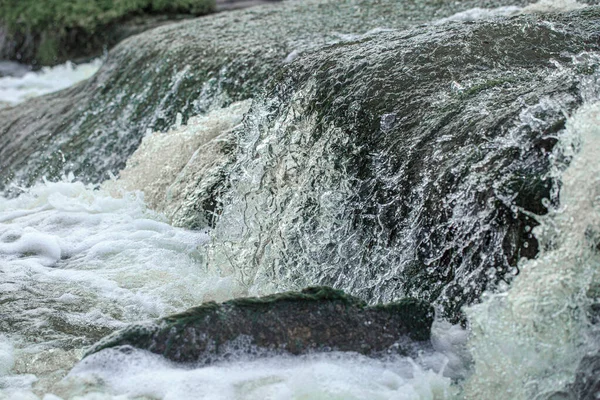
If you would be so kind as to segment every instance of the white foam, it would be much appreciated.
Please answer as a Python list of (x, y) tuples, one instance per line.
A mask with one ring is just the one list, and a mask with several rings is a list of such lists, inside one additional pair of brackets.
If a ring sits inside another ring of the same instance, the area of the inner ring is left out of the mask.
[(19, 77), (0, 77), (0, 108), (8, 106), (13, 106), (32, 98), (64, 89), (90, 77), (101, 67), (101, 61), (98, 59), (89, 63), (77, 65), (70, 62), (53, 67), (44, 67), (42, 70), (34, 72), (28, 72)]
[(600, 103), (596, 103), (581, 108), (567, 123), (567, 134), (561, 141), (562, 152), (573, 161), (563, 175), (560, 196), (561, 209), (541, 219), (541, 225), (533, 230), (543, 249), (537, 259), (520, 263), (521, 273), (506, 292), (487, 296), (484, 302), (467, 310), (473, 333), (469, 343), (474, 361), (474, 373), (465, 386), (465, 399), (480, 399), (495, 393), (494, 399), (522, 399), (545, 398), (554, 391), (561, 390), (572, 381), (580, 361), (588, 351), (597, 350), (600, 343), (589, 320), (586, 311), (593, 300), (587, 296), (599, 287), (600, 255), (589, 238), (600, 231)]
[(292, 357), (279, 356), (257, 360), (242, 360), (201, 368), (176, 365), (141, 350), (128, 355), (114, 350), (107, 350), (87, 358), (73, 369), (65, 380), (60, 380), (81, 356), (86, 347), (81, 340), (96, 331), (109, 332), (127, 324), (180, 311), (208, 300), (221, 301), (246, 294), (246, 287), (232, 277), (207, 269), (200, 249), (209, 238), (209, 233), (175, 228), (164, 222), (164, 217), (146, 208), (141, 193), (122, 193), (120, 198), (112, 197), (107, 191), (71, 181), (38, 185), (15, 199), (0, 198), (0, 242), (8, 251), (0, 251), (0, 301), (16, 325), (10, 337), (12, 343), (0, 348), (0, 363), (5, 366), (0, 399), (28, 399), (40, 394), (45, 399), (127, 399), (145, 396), (160, 399), (297, 399), (304, 398), (341, 399), (448, 399), (454, 392), (450, 378), (462, 376), (458, 353), (464, 331), (438, 322), (434, 333), (437, 352), (427, 348), (418, 359), (401, 358), (384, 361), (351, 354), (333, 354)]
[(437, 20), (432, 23), (436, 26), (450, 22), (467, 22), (490, 19), (502, 17), (509, 17), (523, 14), (538, 13), (565, 12), (571, 11), (587, 7), (588, 4), (580, 3), (576, 0), (541, 0), (524, 7), (512, 6), (505, 6), (493, 8), (480, 8), (478, 7), (459, 12), (448, 17)]
[(4, 337), (0, 335), (0, 376), (6, 375), (14, 366), (14, 362), (13, 347), (11, 343)]
[(454, 21), (466, 22), (493, 18), (498, 17), (504, 17), (516, 15), (520, 13), (522, 9), (516, 6), (506, 6), (491, 9), (483, 8), (474, 8), (457, 13), (445, 18), (440, 19), (434, 22), (435, 25), (439, 25)]
[(11, 326), (10, 338), (15, 352), (9, 353), (0, 345), (0, 370), (17, 374), (9, 378), (14, 381), (35, 373), (40, 379), (36, 386), (49, 386), (44, 380), (60, 378), (60, 371), (68, 370), (83, 352), (90, 335), (97, 338), (128, 323), (155, 318), (183, 310), (209, 300), (223, 301), (244, 294), (245, 289), (230, 277), (220, 275), (218, 271), (207, 271), (201, 248), (209, 240), (208, 231), (191, 231), (172, 227), (166, 223), (163, 216), (146, 208), (141, 192), (123, 193), (121, 198), (112, 197), (108, 192), (75, 181), (39, 184), (15, 199), (0, 198), (0, 296), (6, 326)]
[(587, 7), (588, 5), (584, 3), (580, 3), (576, 0), (541, 0), (527, 6), (522, 9), (522, 13), (539, 13), (562, 12), (568, 12)]
[(214, 164), (215, 160), (222, 156), (212, 146), (222, 140), (232, 128), (241, 123), (243, 117), (250, 107), (251, 101), (247, 100), (231, 104), (225, 108), (214, 110), (203, 116), (196, 116), (189, 119), (185, 125), (181, 124), (181, 115), (178, 116), (178, 123), (169, 131), (151, 133), (145, 137), (139, 147), (128, 160), (126, 168), (120, 172), (119, 180), (109, 180), (102, 186), (116, 196), (122, 191), (143, 191), (147, 205), (155, 210), (163, 212), (171, 219), (176, 212), (181, 212), (188, 185), (195, 185), (203, 176), (200, 170), (204, 166)]
[(186, 400), (191, 399), (231, 400), (240, 399), (287, 399), (428, 399), (435, 400), (450, 399), (454, 393), (450, 380), (435, 372), (421, 368), (416, 362), (408, 358), (397, 358), (385, 361), (377, 360), (350, 353), (338, 353), (318, 354), (298, 357), (280, 356), (256, 360), (238, 361), (198, 368), (173, 364), (159, 356), (140, 350), (131, 350), (126, 353), (112, 349), (107, 349), (86, 358), (73, 369), (57, 390), (57, 394), (68, 397), (72, 390), (77, 390), (87, 384), (89, 392), (81, 399), (93, 399), (99, 392), (131, 398), (142, 397), (146, 398)]
[(11, 376), (10, 372), (13, 368), (15, 363), (14, 348), (11, 342), (5, 336), (0, 336), (0, 400), (37, 399), (30, 391), (32, 384), (37, 380), (35, 376), (29, 375)]
[(175, 399), (179, 400), (194, 399), (228, 400), (243, 399), (423, 399), (433, 400), (453, 399), (458, 391), (450, 379), (463, 378), (466, 365), (461, 361), (456, 363), (458, 355), (464, 351), (467, 332), (457, 326), (452, 326), (446, 322), (436, 320), (432, 331), (434, 349), (424, 347), (417, 358), (395, 356), (384, 359), (374, 359), (353, 353), (325, 353), (300, 356), (263, 354), (260, 358), (232, 354), (232, 359), (209, 366), (198, 366), (173, 363), (155, 354), (126, 346), (122, 348), (106, 349), (92, 355), (79, 362), (63, 380), (53, 387), (53, 393), (69, 399), (78, 394), (80, 400), (127, 398)]

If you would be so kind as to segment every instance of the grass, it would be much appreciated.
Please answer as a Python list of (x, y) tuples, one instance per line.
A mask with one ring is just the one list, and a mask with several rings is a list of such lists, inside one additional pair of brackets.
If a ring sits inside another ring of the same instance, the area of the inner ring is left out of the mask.
[(203, 15), (215, 10), (215, 0), (0, 0), (0, 22), (12, 35), (28, 35), (38, 39), (40, 43), (37, 53), (37, 57), (43, 63), (48, 61), (57, 54), (61, 45), (71, 32), (84, 32), (90, 35), (110, 27), (130, 17), (145, 14), (180, 14)]
[(215, 4), (214, 0), (54, 0), (50, 1), (30, 0), (5, 0), (0, 2), (0, 20), (12, 31), (21, 29), (38, 30), (52, 29), (57, 31), (68, 28), (81, 28), (91, 31), (100, 26), (108, 24), (130, 15), (142, 13), (182, 13), (199, 15), (208, 13), (214, 10)]

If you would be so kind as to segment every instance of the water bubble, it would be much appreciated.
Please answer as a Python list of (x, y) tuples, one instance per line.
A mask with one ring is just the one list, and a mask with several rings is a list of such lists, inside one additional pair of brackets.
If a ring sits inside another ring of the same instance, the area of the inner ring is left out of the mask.
[(396, 121), (397, 115), (394, 113), (389, 113), (381, 116), (380, 123), (381, 130), (384, 132), (390, 131), (394, 126)]

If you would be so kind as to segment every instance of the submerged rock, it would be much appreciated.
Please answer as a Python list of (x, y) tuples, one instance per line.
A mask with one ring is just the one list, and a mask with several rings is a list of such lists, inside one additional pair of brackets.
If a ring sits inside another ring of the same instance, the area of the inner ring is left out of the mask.
[(247, 117), (227, 190), (223, 198), (222, 214), (215, 228), (210, 262), (227, 264), (229, 259), (259, 286), (277, 282), (278, 288), (290, 288), (318, 283), (336, 287), (374, 303), (409, 296), (437, 303), (452, 320), (459, 318), (460, 307), (478, 300), (482, 292), (516, 276), (519, 258), (536, 256), (539, 246), (531, 231), (548, 205), (556, 203), (559, 185), (550, 172), (552, 160), (561, 156), (552, 149), (564, 130), (565, 117), (596, 95), (589, 90), (600, 76), (600, 7), (590, 7), (576, 12), (424, 27), (402, 31), (379, 32), (319, 49), (290, 63), (270, 85), (270, 93), (254, 103), (252, 111)]
[[(0, 112), (0, 177), (27, 185), (45, 176), (54, 179), (69, 171), (85, 181), (100, 182), (109, 172), (118, 173), (138, 147), (146, 131), (167, 131), (180, 111), (181, 121), (252, 97), (254, 101), (241, 126), (202, 145), (209, 156), (196, 151), (167, 200), (186, 204), (169, 204), (169, 214), (176, 222), (194, 229), (207, 222), (215, 226), (207, 257), (211, 265), (235, 275), (246, 284), (280, 291), (319, 284), (340, 288), (373, 304), (412, 296), (438, 305), (453, 320), (458, 320), (461, 306), (477, 301), (483, 291), (513, 278), (519, 258), (536, 256), (539, 247), (531, 231), (538, 215), (557, 199), (559, 184), (550, 172), (555, 144), (562, 133), (567, 116), (595, 94), (582, 89), (581, 82), (598, 80), (600, 7), (592, 6), (571, 12), (500, 17), (480, 21), (451, 14), (473, 7), (507, 6), (508, 2), (370, 1), (344, 1), (287, 2), (276, 8), (265, 7), (162, 27), (127, 40), (112, 51), (100, 72), (83, 85)], [(524, 11), (502, 8), (500, 15), (514, 15)]]
[(574, 384), (570, 388), (571, 393), (575, 396), (573, 397), (580, 400), (597, 400), (600, 396), (600, 352), (584, 357), (580, 364), (576, 375)]
[(268, 352), (300, 354), (316, 351), (349, 351), (367, 354), (410, 351), (410, 341), (425, 341), (429, 339), (434, 310), (426, 303), (412, 299), (405, 299), (395, 303), (370, 307), (358, 299), (327, 287), (313, 287), (297, 292), (289, 292), (264, 297), (235, 299), (221, 304), (210, 302), (182, 313), (167, 317), (148, 325), (133, 325), (102, 340), (88, 351), (87, 355), (115, 346), (130, 346), (151, 351), (178, 362), (201, 362), (208, 363), (237, 354)]
[(548, 400), (596, 400), (600, 398), (600, 352), (585, 356), (581, 361), (575, 374), (575, 379), (573, 383), (569, 385), (563, 390), (555, 392), (545, 398)]
[(267, 6), (218, 14), (157, 28), (124, 41), (109, 53), (105, 64), (98, 74), (87, 82), (62, 92), (36, 99), (12, 109), (0, 110), (0, 190), (10, 180), (28, 185), (45, 177), (52, 180), (72, 171), (80, 179), (95, 183), (108, 178), (108, 171), (116, 174), (124, 167), (128, 156), (135, 151), (147, 131), (165, 131), (175, 123), (177, 114), (182, 113), (184, 123), (191, 117), (234, 102), (254, 97), (261, 93), (265, 83), (292, 59), (325, 45), (345, 42), (368, 31), (378, 29), (405, 29), (473, 7), (491, 7), (508, 4), (526, 4), (527, 0), (498, 0), (450, 2), (412, 0), (404, 2), (389, 0), (374, 3), (370, 0), (353, 0), (341, 3), (333, 0), (287, 1), (272, 7)]

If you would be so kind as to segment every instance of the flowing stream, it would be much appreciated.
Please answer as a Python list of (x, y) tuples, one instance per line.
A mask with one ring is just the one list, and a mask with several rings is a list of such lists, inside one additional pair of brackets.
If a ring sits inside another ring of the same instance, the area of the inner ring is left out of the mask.
[[(530, 150), (523, 127), (546, 127), (537, 115), (560, 115), (566, 122), (554, 137), (558, 143), (548, 152), (548, 179), (558, 182), (544, 201), (549, 213), (540, 217), (516, 205), (511, 211), (526, 213), (532, 223), (525, 227), (540, 244), (535, 259), (522, 258), (500, 283), (483, 290), (480, 303), (462, 307), (463, 325), (449, 322), (445, 314), (449, 294), (438, 301), (431, 346), (422, 346), (414, 357), (391, 356), (375, 359), (356, 354), (337, 352), (299, 356), (269, 355), (259, 358), (240, 356), (210, 366), (178, 365), (150, 352), (106, 349), (81, 360), (87, 348), (106, 335), (129, 324), (166, 316), (210, 300), (219, 301), (250, 295), (263, 295), (323, 282), (369, 297), (370, 302), (395, 300), (398, 292), (413, 294), (407, 285), (398, 287), (405, 261), (425, 239), (417, 235), (419, 216), (408, 215), (402, 243), (392, 250), (383, 247), (384, 205), (375, 213), (377, 240), (369, 242), (346, 213), (347, 205), (364, 200), (355, 193), (356, 182), (348, 178), (349, 165), (339, 166), (333, 154), (343, 137), (332, 123), (327, 134), (312, 141), (317, 119), (304, 100), (318, 93), (314, 79), (287, 94), (293, 106), (282, 111), (281, 98), (258, 98), (209, 107), (206, 112), (183, 121), (181, 113), (170, 129), (147, 133), (118, 176), (90, 185), (69, 174), (57, 181), (43, 180), (28, 188), (12, 185), (9, 195), (0, 197), (0, 400), (201, 399), (547, 399), (574, 384), (582, 359), (600, 349), (597, 306), (600, 287), (600, 73), (579, 74), (600, 63), (596, 54), (582, 52), (573, 58), (573, 65), (538, 79), (543, 82), (577, 80), (582, 103), (575, 106), (574, 96), (542, 97), (523, 108), (517, 126), (501, 137), (485, 139), (491, 155), (509, 149)], [(59, 90), (93, 75), (102, 61), (75, 67), (69, 64), (17, 77), (0, 77), (0, 107), (16, 106), (27, 98)], [(436, 20), (431, 26), (510, 17), (529, 12), (581, 10), (586, 6), (574, 1), (543, 1), (524, 7), (476, 8)], [(374, 38), (375, 46), (398, 33), (384, 29), (342, 37), (339, 48)], [(496, 228), (488, 224), (482, 228), (457, 211), (450, 222), (476, 236)], [(406, 182), (386, 176), (385, 153), (373, 154), (372, 167), (392, 189)], [(418, 215), (430, 181), (426, 176), (403, 202), (412, 201)], [(485, 157), (465, 185), (464, 193), (477, 184), (485, 186)], [(220, 189), (220, 205), (197, 206), (216, 187)], [(385, 113), (381, 118), (382, 132), (393, 128), (397, 116)], [(489, 105), (476, 103), (478, 110), (467, 108), (468, 115), (494, 114)], [(470, 286), (473, 276), (487, 271), (469, 270), (455, 280)], [(456, 80), (448, 93), (463, 93), (472, 88)], [(447, 161), (433, 157), (423, 160), (428, 171)], [(451, 242), (467, 249), (473, 236), (464, 235)], [(307, 220), (304, 210), (312, 200), (320, 203)], [(458, 190), (453, 204), (463, 201), (467, 209), (468, 196)], [(235, 158), (226, 158), (232, 142), (240, 145)], [(375, 265), (394, 266), (385, 272), (364, 270)], [(343, 273), (327, 271), (323, 266), (343, 265)], [(367, 264), (360, 262), (367, 248), (372, 257)], [(489, 210), (484, 207), (476, 217), (483, 222)], [(283, 62), (292, 63), (300, 55), (291, 53)], [(227, 187), (222, 185), (224, 170), (231, 178)], [(472, 157), (467, 140), (463, 156)], [(209, 176), (198, 185), (197, 176)], [(443, 136), (434, 145), (444, 146)]]

